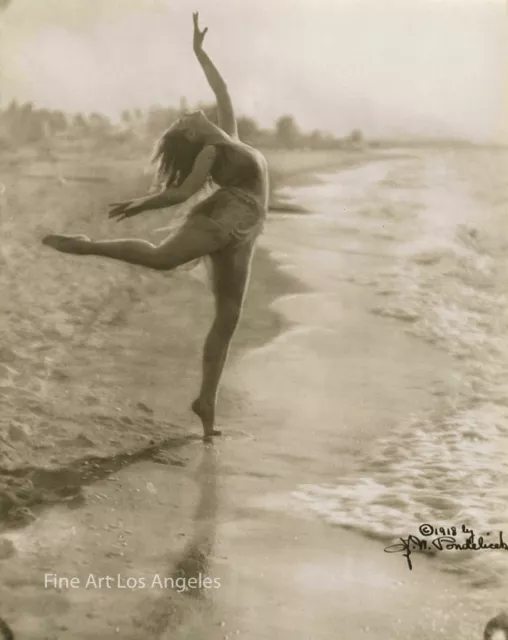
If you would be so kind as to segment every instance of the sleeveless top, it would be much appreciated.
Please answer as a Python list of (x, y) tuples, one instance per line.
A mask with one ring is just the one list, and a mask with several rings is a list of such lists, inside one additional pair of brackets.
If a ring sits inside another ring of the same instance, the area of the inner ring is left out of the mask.
[(260, 168), (251, 156), (229, 145), (220, 145), (216, 145), (217, 156), (211, 171), (211, 176), (214, 182), (221, 187), (236, 187), (236, 188), (259, 193), (262, 183), (263, 178)]
[(220, 240), (228, 238), (239, 244), (252, 241), (262, 232), (267, 211), (262, 194), (263, 180), (263, 171), (254, 159), (240, 149), (227, 145), (216, 145), (217, 155), (209, 175), (219, 188), (215, 192), (192, 208), (189, 219), (191, 223), (196, 216), (204, 216), (215, 225)]

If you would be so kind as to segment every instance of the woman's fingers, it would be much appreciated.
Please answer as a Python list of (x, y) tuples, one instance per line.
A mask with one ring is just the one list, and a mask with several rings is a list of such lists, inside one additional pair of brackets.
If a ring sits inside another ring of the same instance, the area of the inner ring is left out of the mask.
[(117, 223), (118, 222), (127, 218), (128, 217), (130, 217), (130, 214), (125, 212), (120, 212), (112, 216), (111, 214), (109, 217), (110, 219), (114, 219)]
[(129, 206), (133, 202), (130, 200), (126, 201), (123, 201), (119, 202), (111, 203), (108, 205), (109, 207), (114, 209), (125, 208)]
[(133, 200), (126, 201), (117, 203), (113, 203), (109, 205), (110, 209), (108, 216), (111, 219), (115, 217), (117, 222), (125, 219), (134, 215), (139, 211), (132, 209), (134, 202)]
[(207, 26), (203, 31), (200, 30), (199, 25), (199, 13), (194, 11), (193, 16), (193, 21), (195, 33), (199, 38), (200, 41), (202, 42), (208, 30)]
[(138, 211), (136, 211), (122, 210), (116, 217), (116, 221), (119, 222), (130, 217), (137, 215)]
[(118, 216), (125, 212), (129, 205), (129, 203), (116, 203), (108, 205), (110, 206), (108, 217), (111, 218)]

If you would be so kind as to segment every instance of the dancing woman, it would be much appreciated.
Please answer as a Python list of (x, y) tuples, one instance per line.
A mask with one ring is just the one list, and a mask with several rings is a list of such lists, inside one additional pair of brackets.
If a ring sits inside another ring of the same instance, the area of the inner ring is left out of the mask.
[(205, 439), (222, 433), (215, 429), (215, 409), (218, 389), (231, 341), (240, 318), (249, 277), (254, 245), (262, 230), (268, 203), (268, 174), (266, 162), (262, 154), (239, 140), (232, 102), (225, 82), (202, 46), (207, 29), (200, 30), (196, 12), (193, 16), (194, 28), (193, 45), (195, 54), (216, 97), (218, 109), (218, 126), (209, 121), (201, 110), (183, 115), (164, 133), (156, 145), (153, 158), (157, 163), (157, 175), (163, 187), (157, 194), (110, 205), (109, 217), (121, 220), (148, 210), (163, 208), (185, 201), (197, 192), (211, 179), (219, 188), (210, 196), (191, 209), (181, 227), (160, 244), (155, 245), (143, 240), (123, 239), (108, 241), (94, 241), (85, 236), (49, 235), (42, 240), (44, 244), (64, 253), (102, 256), (166, 272), (203, 256), (210, 256), (212, 264), (212, 277), (216, 311), (214, 320), (205, 342), (201, 389), (191, 408), (202, 421)]

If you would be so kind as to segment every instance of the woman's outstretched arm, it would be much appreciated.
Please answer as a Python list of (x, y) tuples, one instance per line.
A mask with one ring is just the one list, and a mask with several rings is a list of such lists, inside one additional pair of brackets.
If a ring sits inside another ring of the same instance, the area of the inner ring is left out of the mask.
[(216, 151), (214, 146), (205, 146), (198, 155), (191, 172), (181, 186), (167, 188), (155, 194), (132, 200), (123, 201), (110, 204), (109, 218), (115, 218), (119, 221), (146, 211), (164, 208), (184, 202), (201, 189), (205, 182), (216, 158)]
[(238, 137), (237, 125), (233, 107), (226, 83), (213, 63), (202, 47), (204, 38), (208, 29), (200, 30), (198, 24), (198, 13), (193, 13), (194, 31), (193, 45), (195, 54), (216, 97), (218, 110), (218, 124), (227, 134), (233, 137)]

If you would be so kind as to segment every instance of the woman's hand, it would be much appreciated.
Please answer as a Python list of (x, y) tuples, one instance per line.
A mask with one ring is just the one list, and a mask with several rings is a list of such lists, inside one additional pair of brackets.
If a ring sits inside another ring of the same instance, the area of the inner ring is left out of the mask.
[(113, 203), (109, 205), (110, 209), (108, 218), (115, 218), (119, 221), (146, 211), (170, 207), (170, 206), (184, 201), (189, 197), (186, 192), (177, 188), (165, 190), (155, 194), (131, 200)]
[(110, 209), (108, 215), (108, 219), (117, 218), (117, 222), (136, 214), (138, 211), (134, 210), (135, 202), (134, 200), (128, 200), (122, 202), (112, 203), (109, 205)]
[(194, 12), (193, 15), (194, 32), (193, 39), (193, 46), (195, 52), (201, 51), (204, 38), (208, 30), (207, 26), (203, 31), (200, 31), (198, 22), (199, 18), (198, 12)]

